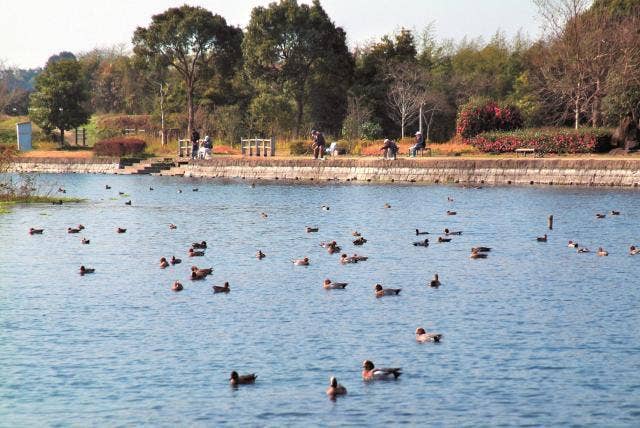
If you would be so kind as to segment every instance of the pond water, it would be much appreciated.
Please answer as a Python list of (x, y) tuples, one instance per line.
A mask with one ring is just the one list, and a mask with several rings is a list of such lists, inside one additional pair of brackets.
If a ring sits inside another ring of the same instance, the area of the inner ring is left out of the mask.
[[(640, 425), (640, 256), (628, 256), (628, 246), (640, 243), (640, 199), (635, 191), (567, 188), (535, 188), (362, 185), (290, 185), (283, 183), (220, 182), (168, 177), (83, 175), (42, 175), (38, 182), (88, 200), (80, 204), (17, 206), (0, 218), (0, 426), (120, 426), (317, 425), (556, 426), (563, 425), (634, 426)], [(366, 383), (361, 380), (361, 363), (367, 358), (378, 366), (402, 367), (404, 373), (397, 381)], [(334, 239), (350, 254), (357, 252), (370, 257), (366, 262), (343, 266), (318, 243)], [(445, 227), (465, 232), (448, 243), (414, 247), (416, 227), (430, 231), (433, 242)], [(232, 390), (227, 383), (230, 371), (258, 373), (257, 383)], [(413, 333), (418, 326), (444, 334), (441, 344), (417, 344)], [(348, 388), (348, 395), (332, 402), (324, 394), (331, 375)], [(566, 245), (570, 238), (594, 250), (601, 245), (611, 253), (608, 257), (577, 253)], [(207, 281), (192, 282), (188, 279), (190, 264), (215, 268)], [(191, 242), (203, 240), (209, 244), (205, 256), (190, 260), (186, 254)], [(398, 297), (374, 298), (374, 283), (403, 289)], [(477, 244), (494, 248), (486, 260), (470, 260), (469, 249)], [(324, 291), (321, 284), (325, 277), (349, 283), (345, 290)], [(160, 270), (158, 259), (177, 255), (184, 263)], [(212, 294), (211, 285), (230, 282), (230, 294)], [(351, 244), (354, 229), (369, 240), (362, 248)], [(443, 284), (438, 290), (425, 286), (437, 271)], [(309, 256), (309, 267), (293, 266), (291, 259)], [(79, 276), (80, 264), (97, 269), (94, 275)], [(596, 219), (595, 212), (621, 211), (621, 215)], [(182, 282), (185, 290), (177, 294), (169, 288), (175, 279)], [(67, 234), (66, 228), (82, 224), (87, 228), (79, 234)], [(555, 215), (554, 231), (546, 231), (547, 215)], [(28, 235), (28, 227), (45, 228), (43, 235)], [(305, 233), (306, 225), (319, 227), (319, 233)], [(548, 233), (548, 243), (536, 242), (535, 237)], [(262, 261), (254, 257), (259, 248), (268, 256)], [(126, 234), (116, 234), (116, 227), (127, 228)], [(82, 246), (81, 236), (92, 241)]]

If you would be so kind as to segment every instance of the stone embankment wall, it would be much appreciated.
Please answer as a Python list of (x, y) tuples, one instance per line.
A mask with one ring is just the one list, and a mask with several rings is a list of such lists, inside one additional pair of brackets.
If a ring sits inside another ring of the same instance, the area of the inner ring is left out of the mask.
[(9, 164), (8, 172), (21, 173), (31, 172), (42, 173), (90, 173), (113, 174), (117, 173), (120, 165), (118, 158), (57, 158), (17, 158)]
[(249, 180), (277, 180), (326, 181), (330, 180), (349, 181), (443, 183), (491, 184), (504, 185), (528, 185), (533, 184), (556, 185), (610, 186), (637, 187), (640, 183), (640, 159), (595, 159), (591, 158), (565, 159), (559, 158), (551, 159), (527, 158), (513, 159), (498, 158), (468, 159), (446, 158), (416, 159), (401, 159), (394, 161), (375, 159), (328, 159), (321, 161), (302, 159), (217, 158), (219, 159), (193, 161), (169, 171), (162, 175), (183, 175), (193, 177), (232, 178), (243, 178)]

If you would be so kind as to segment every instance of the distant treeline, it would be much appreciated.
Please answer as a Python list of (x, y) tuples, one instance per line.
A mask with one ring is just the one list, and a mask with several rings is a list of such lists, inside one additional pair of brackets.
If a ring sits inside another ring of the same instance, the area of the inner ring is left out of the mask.
[[(291, 138), (306, 136), (311, 128), (321, 129), (327, 134), (348, 139), (398, 137), (415, 132), (421, 110), (423, 125), (432, 140), (448, 140), (456, 131), (456, 116), (464, 104), (484, 98), (519, 108), (525, 126), (616, 126), (627, 116), (637, 123), (640, 116), (640, 6), (639, 0), (536, 0), (546, 29), (540, 40), (529, 40), (520, 34), (509, 40), (499, 31), (488, 41), (467, 38), (459, 42), (436, 40), (432, 24), (419, 33), (405, 29), (349, 51), (344, 30), (334, 24), (317, 0), (310, 5), (283, 0), (253, 9), (249, 23), (244, 30), (228, 25), (224, 18), (200, 7), (181, 6), (154, 16), (148, 28), (138, 28), (132, 36), (134, 52), (119, 48), (101, 49), (75, 54), (64, 52), (51, 58), (42, 70), (0, 70), (0, 110), (8, 114), (23, 114), (36, 105), (41, 119), (43, 110), (56, 108), (56, 102), (38, 96), (53, 79), (40, 78), (58, 61), (76, 61), (81, 85), (75, 89), (82, 112), (76, 122), (61, 117), (73, 107), (58, 108), (60, 114), (48, 116), (46, 129), (77, 126), (77, 121), (93, 113), (151, 114), (159, 124), (162, 107), (167, 128), (178, 128), (187, 133), (193, 126), (224, 140), (235, 141), (242, 135), (275, 135)], [(75, 75), (70, 69), (56, 70), (56, 80)]]

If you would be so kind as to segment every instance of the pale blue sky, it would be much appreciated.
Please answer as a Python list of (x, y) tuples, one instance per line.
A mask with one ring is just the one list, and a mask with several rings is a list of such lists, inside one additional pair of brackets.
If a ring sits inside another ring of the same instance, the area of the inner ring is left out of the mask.
[[(270, 0), (199, 0), (195, 1), (151, 0), (0, 0), (0, 28), (2, 32), (0, 43), (0, 60), (9, 66), (28, 67), (42, 66), (50, 55), (66, 49), (76, 53), (90, 50), (96, 47), (107, 47), (123, 43), (129, 46), (132, 34), (136, 27), (148, 25), (153, 14), (160, 13), (169, 7), (181, 5), (185, 3), (202, 6), (225, 17), (229, 23), (244, 27), (249, 20), (251, 9), (257, 5), (267, 5)], [(520, 29), (533, 38), (539, 34), (539, 22), (533, 0), (322, 0), (322, 5), (337, 25), (342, 26), (347, 31), (350, 46), (361, 44), (403, 27), (421, 31), (430, 21), (434, 21), (437, 37), (459, 40), (466, 36), (473, 38), (481, 36), (487, 39), (500, 28), (510, 37)]]

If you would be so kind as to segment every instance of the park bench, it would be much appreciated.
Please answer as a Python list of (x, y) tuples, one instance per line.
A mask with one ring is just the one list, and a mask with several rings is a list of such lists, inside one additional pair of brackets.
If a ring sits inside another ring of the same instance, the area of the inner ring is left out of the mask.
[(522, 155), (526, 157), (529, 153), (530, 154), (536, 155), (536, 150), (532, 148), (519, 148), (515, 150), (516, 156), (518, 156)]
[[(420, 156), (422, 157), (426, 156), (425, 155), (426, 152), (428, 156), (432, 156), (432, 149), (429, 147), (426, 147), (418, 149), (417, 150), (416, 154), (420, 153)], [(409, 149), (408, 154), (411, 155), (411, 151), (409, 147)]]

